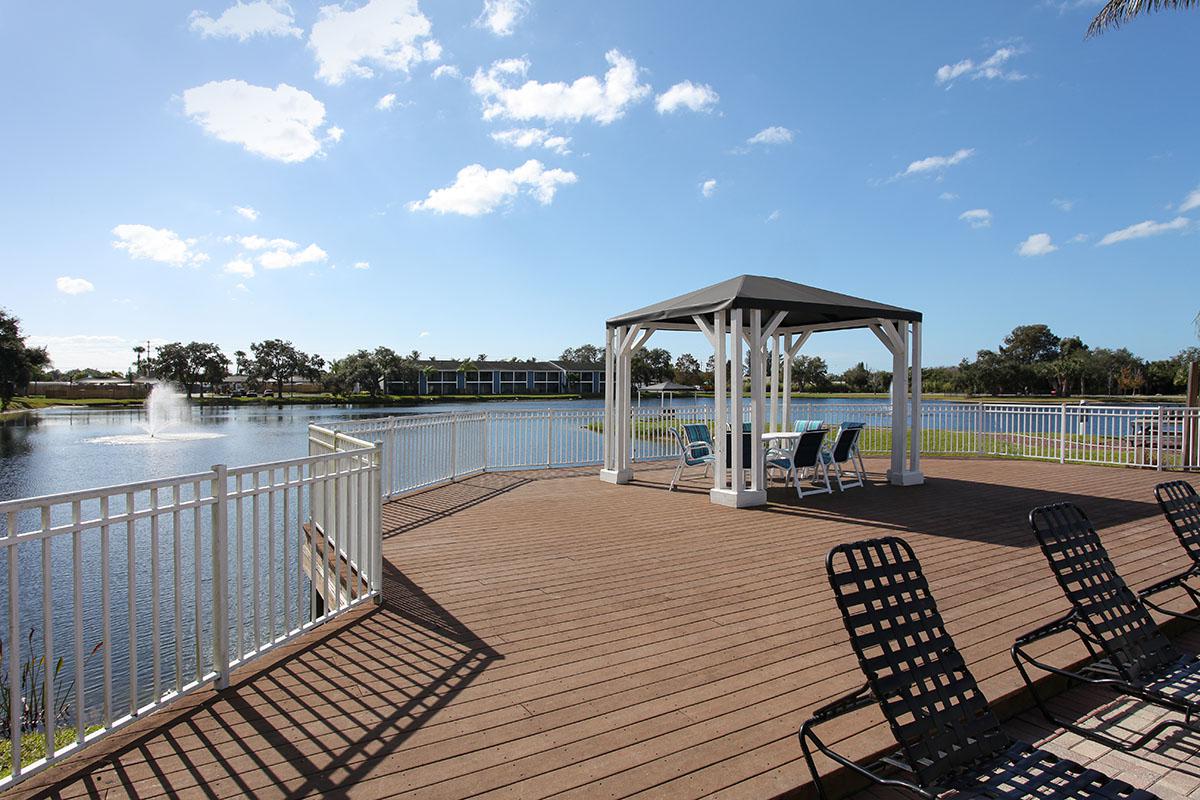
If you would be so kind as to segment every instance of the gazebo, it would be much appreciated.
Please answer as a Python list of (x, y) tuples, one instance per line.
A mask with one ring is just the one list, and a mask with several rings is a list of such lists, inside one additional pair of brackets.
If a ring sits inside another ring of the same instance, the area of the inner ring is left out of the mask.
[[(715, 503), (741, 508), (766, 503), (766, 467), (758, 451), (763, 432), (782, 429), (791, 417), (791, 362), (815, 332), (868, 328), (892, 354), (891, 424), (892, 460), (886, 477), (894, 485), (912, 485), (924, 482), (920, 467), (921, 402), (921, 313), (771, 277), (744, 275), (608, 319), (605, 346), (605, 420), (603, 430), (603, 480), (621, 485), (632, 480), (631, 360), (656, 330), (701, 331), (713, 346), (716, 462), (710, 499)], [(744, 418), (741, 364), (749, 351), (751, 453), (743, 452), (741, 435), (723, 436), (728, 423), (733, 431)], [(750, 471), (749, 487), (743, 477), (743, 468)], [(726, 363), (734, 365), (727, 378)], [(911, 363), (911, 415), (909, 408)]]

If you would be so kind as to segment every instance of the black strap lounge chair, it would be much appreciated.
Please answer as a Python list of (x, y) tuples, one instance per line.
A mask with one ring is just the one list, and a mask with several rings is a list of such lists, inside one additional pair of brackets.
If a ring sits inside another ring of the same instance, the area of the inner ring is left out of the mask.
[[(1069, 613), (1018, 638), (1010, 653), (1042, 713), (1051, 721), (1117, 749), (1128, 750), (1139, 749), (1168, 728), (1196, 728), (1192, 718), (1200, 709), (1200, 658), (1181, 653), (1162, 632), (1142, 601), (1120, 577), (1086, 514), (1072, 503), (1059, 503), (1033, 509), (1029, 520), (1049, 565), (1072, 608)], [(1166, 719), (1133, 741), (1123, 741), (1053, 716), (1028, 675), (1030, 666), (1076, 681), (1109, 689), (1185, 715), (1185, 721)], [(1083, 643), (1091, 656), (1084, 666), (1073, 670), (1048, 665), (1029, 654), (1031, 644), (1065, 632), (1073, 632)]]
[[(915, 553), (903, 539), (890, 537), (837, 546), (827, 554), (826, 569), (852, 646), (867, 681), (863, 687), (819, 709), (799, 730), (800, 744), (821, 799), (828, 796), (813, 759), (814, 748), (840, 764), (880, 785), (904, 788), (927, 800), (954, 789), (964, 798), (1149, 798), (1155, 796), (1010, 737), (1004, 731), (946, 630)], [(869, 766), (861, 766), (828, 748), (815, 733), (817, 725), (876, 703), (880, 707), (901, 749)]]
[(1193, 614), (1183, 614), (1163, 607), (1150, 599), (1163, 591), (1179, 587), (1188, 595), (1200, 611), (1200, 589), (1188, 582), (1200, 577), (1200, 497), (1193, 486), (1185, 481), (1177, 480), (1160, 484), (1155, 487), (1155, 495), (1162, 510), (1173, 531), (1192, 562), (1191, 567), (1172, 577), (1159, 582), (1138, 593), (1145, 604), (1165, 614), (1185, 618), (1192, 621), (1200, 621), (1200, 617)]

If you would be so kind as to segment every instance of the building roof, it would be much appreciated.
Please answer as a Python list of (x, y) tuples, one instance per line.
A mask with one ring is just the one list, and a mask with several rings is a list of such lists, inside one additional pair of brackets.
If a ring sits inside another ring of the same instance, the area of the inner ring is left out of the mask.
[(602, 362), (583, 362), (573, 361), (557, 360), (551, 363), (564, 370), (571, 372), (600, 372), (604, 370), (604, 366)]
[(869, 320), (877, 318), (919, 321), (923, 318), (920, 312), (842, 294), (777, 278), (751, 275), (742, 275), (731, 279), (611, 318), (606, 322), (609, 328), (640, 323), (695, 326), (693, 315), (709, 315), (721, 310), (742, 309), (759, 309), (769, 312), (786, 311), (787, 315), (780, 327), (787, 328), (808, 325), (862, 321), (865, 328)]
[(471, 359), (464, 360), (442, 359), (424, 359), (417, 362), (417, 368), (422, 369), (431, 368), (441, 371), (457, 371), (465, 363), (473, 364), (481, 372), (496, 371), (531, 371), (560, 372), (562, 368), (552, 362), (536, 361), (494, 361), (488, 360), (482, 361)]

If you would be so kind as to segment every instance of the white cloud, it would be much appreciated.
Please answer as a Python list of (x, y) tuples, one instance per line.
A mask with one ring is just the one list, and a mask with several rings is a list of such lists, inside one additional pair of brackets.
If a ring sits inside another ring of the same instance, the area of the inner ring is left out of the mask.
[(252, 278), (255, 274), (253, 262), (240, 258), (227, 262), (224, 267), (224, 273), (236, 275), (246, 278)]
[(325, 106), (308, 92), (281, 83), (275, 88), (255, 86), (240, 80), (232, 79), (212, 82), (184, 91), (183, 96), (185, 114), (211, 135), (222, 141), (239, 144), (252, 153), (287, 163), (301, 162), (322, 152), (322, 146), (316, 135), (325, 118)]
[(197, 242), (195, 238), (184, 239), (170, 229), (156, 229), (150, 226), (141, 224), (120, 224), (111, 230), (118, 239), (112, 243), (114, 248), (127, 251), (131, 258), (151, 260), (176, 266), (197, 265), (208, 260), (208, 255), (193, 249)]
[(328, 253), (314, 243), (299, 251), (294, 248), (281, 248), (265, 252), (259, 256), (258, 261), (259, 265), (268, 270), (284, 269), (309, 263), (326, 261)]
[(992, 215), (989, 209), (978, 208), (980, 209), (971, 209), (960, 214), (959, 219), (966, 222), (973, 228), (983, 228), (990, 227), (992, 222)]
[(767, 217), (765, 221), (769, 223), (770, 222), (774, 222), (779, 220), (782, 215), (781, 210), (777, 209), (771, 212)]
[(297, 243), (290, 240), (280, 238), (270, 239), (256, 235), (238, 237), (225, 237), (226, 243), (236, 243), (248, 250), (256, 251), (268, 248), (290, 250), (299, 247)]
[(235, 38), (243, 42), (255, 36), (284, 36), (301, 37), (304, 31), (294, 25), (293, 11), (288, 3), (281, 0), (256, 0), (252, 2), (237, 1), (234, 5), (229, 7), (215, 19), (200, 10), (193, 11), (189, 18), (190, 28), (206, 38), (213, 37)]
[(1178, 212), (1182, 214), (1200, 207), (1200, 186), (1189, 193), (1178, 208)]
[(430, 336), (432, 334), (428, 331), (421, 331), (418, 336), (418, 338), (425, 338)]
[(1183, 217), (1178, 217), (1167, 222), (1144, 221), (1107, 234), (1098, 242), (1098, 246), (1106, 246), (1125, 241), (1159, 235), (1167, 232), (1182, 230), (1190, 226), (1190, 219)]
[(234, 206), (234, 209), (237, 214), (250, 221), (256, 221), (259, 216), (259, 212), (251, 207)]
[(378, 110), (384, 111), (392, 109), (396, 102), (396, 97), (395, 93), (388, 93), (381, 97), (376, 103), (375, 108)]
[(90, 292), (94, 290), (94, 285), (89, 281), (83, 278), (77, 278), (66, 276), (56, 278), (55, 284), (58, 291), (65, 294), (72, 295), (76, 295)]
[[(114, 335), (31, 335), (27, 337), (27, 344), (36, 347), (46, 347), (55, 367), (62, 370), (90, 367), (105, 370), (125, 370), (135, 358), (130, 349), (136, 344), (146, 345), (146, 340), (137, 341)], [(155, 346), (164, 342), (157, 340), (151, 343)]]
[(340, 142), (344, 134), (344, 129), (337, 126), (331, 126), (327, 129), (325, 139), (334, 143)]
[(931, 156), (910, 163), (905, 170), (895, 175), (893, 179), (933, 172), (939, 172), (947, 168), (958, 164), (972, 156), (975, 152), (973, 148), (964, 148), (956, 151), (952, 154), (947, 156)]
[(659, 114), (672, 113), (682, 108), (697, 112), (708, 112), (719, 102), (719, 94), (710, 86), (706, 84), (693, 84), (689, 79), (671, 86), (667, 91), (657, 96), (655, 106)]
[(1090, 238), (1088, 234), (1082, 233), (1078, 233), (1072, 237), (1069, 241), (1077, 244), (1086, 242)]
[(480, 15), (475, 22), (476, 26), (487, 29), (497, 36), (508, 36), (512, 34), (516, 25), (528, 12), (530, 5), (529, 0), (484, 0), (483, 8)]
[(614, 49), (607, 52), (604, 57), (610, 66), (602, 80), (594, 76), (582, 76), (570, 84), (562, 82), (542, 83), (530, 79), (516, 86), (514, 82), (525, 77), (530, 63), (524, 59), (508, 59), (494, 62), (486, 72), (479, 68), (470, 81), (473, 92), (482, 99), (484, 119), (506, 118), (518, 120), (542, 119), (550, 122), (579, 121), (586, 118), (605, 125), (621, 118), (629, 106), (646, 98), (652, 91), (650, 86), (638, 82), (639, 69), (635, 61)]
[(939, 195), (939, 199), (945, 201), (952, 201), (958, 199), (959, 195), (957, 193), (947, 192), (943, 192)]
[(793, 141), (794, 135), (790, 129), (779, 126), (771, 126), (760, 131), (751, 137), (747, 139), (747, 144), (752, 145), (760, 144), (769, 145), (777, 145), (789, 143)]
[(1005, 70), (1004, 65), (1014, 57), (1025, 51), (1018, 46), (1006, 46), (998, 49), (984, 61), (977, 64), (971, 59), (964, 59), (953, 64), (945, 64), (935, 72), (935, 82), (940, 85), (952, 85), (956, 79), (964, 77), (974, 80), (986, 79), (990, 80), (999, 79), (1011, 81), (1024, 80), (1027, 76), (1015, 70)]
[(437, 79), (443, 77), (449, 77), (457, 79), (462, 77), (461, 73), (457, 66), (453, 65), (440, 65), (432, 71), (432, 78)]
[(560, 135), (554, 135), (546, 129), (534, 128), (516, 128), (491, 133), (491, 138), (499, 143), (519, 149), (523, 149), (535, 146), (541, 146), (560, 155), (567, 155), (571, 152), (568, 147), (571, 139)]
[(700, 184), (700, 190), (703, 197), (708, 198), (712, 197), (715, 193), (717, 188), (717, 183), (716, 179), (711, 179), (711, 178), (704, 181)]
[(1059, 248), (1052, 243), (1050, 235), (1045, 233), (1032, 234), (1023, 242), (1019, 246), (1017, 251), (1019, 255), (1026, 257), (1043, 256), (1055, 251)]
[(247, 286), (243, 283), (238, 282), (234, 287), (239, 292), (247, 293), (250, 291)]
[(313, 25), (308, 41), (318, 63), (317, 78), (333, 85), (341, 84), (349, 77), (369, 78), (375, 74), (373, 67), (386, 70), (409, 72), (412, 66), (423, 61), (437, 61), (441, 55), (441, 45), (431, 37), (431, 23), (420, 11), (417, 0), (370, 0), (354, 10), (347, 10), (341, 5), (327, 5), (320, 8), (318, 21)]
[(544, 206), (553, 201), (558, 185), (574, 184), (578, 179), (574, 173), (560, 169), (546, 170), (541, 162), (531, 159), (512, 171), (501, 168), (489, 170), (478, 164), (473, 164), (459, 170), (455, 182), (447, 187), (430, 191), (426, 199), (407, 203), (410, 211), (427, 210), (441, 214), (453, 213), (469, 216), (478, 216), (490, 213), (514, 198), (522, 189)]
[(1051, 204), (1060, 211), (1069, 212), (1074, 208), (1074, 200), (1055, 198), (1051, 200)]
[(353, 269), (362, 270), (366, 270), (370, 269), (370, 264), (365, 261), (356, 262), (352, 265)]

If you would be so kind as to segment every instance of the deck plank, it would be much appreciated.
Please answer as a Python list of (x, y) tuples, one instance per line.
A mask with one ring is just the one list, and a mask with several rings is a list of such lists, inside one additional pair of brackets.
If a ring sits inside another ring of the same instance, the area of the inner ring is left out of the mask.
[[(868, 461), (876, 479), (867, 488), (797, 501), (786, 489), (774, 488), (764, 509), (736, 510), (711, 505), (700, 482), (667, 493), (668, 470), (644, 468), (628, 488), (602, 483), (588, 470), (486, 474), (385, 505), (385, 600), (381, 607), (356, 610), (236, 672), (229, 691), (200, 691), (13, 789), (12, 796), (316, 796), (334, 792), (355, 797), (768, 797), (795, 792), (810, 781), (794, 733), (812, 708), (862, 682), (824, 576), (823, 555), (835, 543), (892, 534), (907, 537), (921, 557), (948, 625), (991, 699), (1021, 698), (1021, 685), (1007, 653), (1015, 635), (1066, 610), (1025, 521), (1030, 507), (1063, 498), (1081, 503), (1096, 523), (1117, 565), (1136, 587), (1180, 570), (1186, 561), (1153, 503), (1154, 471), (968, 459), (926, 461), (927, 486), (895, 489), (878, 480), (885, 463)], [(856, 756), (878, 751), (890, 738), (877, 713), (868, 710), (830, 726), (826, 738)], [(1178, 794), (1200, 796), (1200, 778), (1168, 776), (1167, 761), (1123, 761), (1098, 752), (1093, 757)], [(1046, 646), (1060, 660), (1079, 655), (1069, 643)], [(1024, 716), (1011, 724), (1037, 732), (1037, 721)]]

